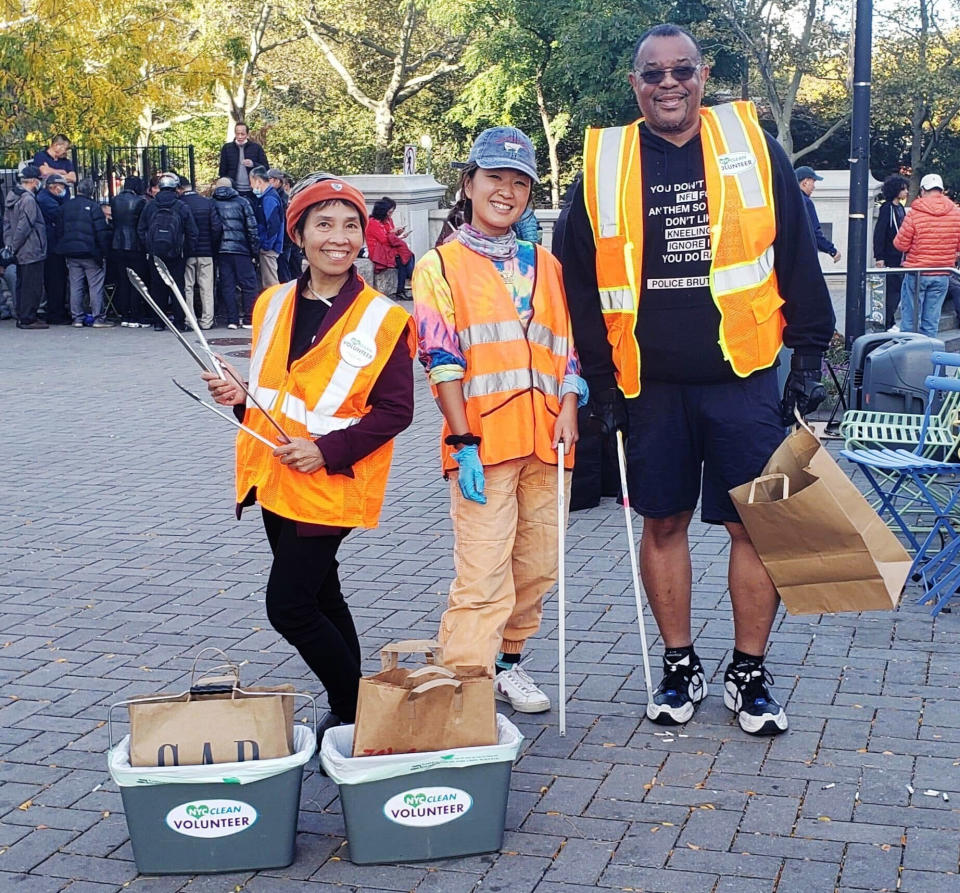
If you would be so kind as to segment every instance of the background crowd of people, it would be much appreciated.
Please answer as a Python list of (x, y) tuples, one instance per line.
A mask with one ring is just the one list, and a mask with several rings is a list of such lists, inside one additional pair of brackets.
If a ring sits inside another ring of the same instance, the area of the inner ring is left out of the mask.
[(186, 325), (182, 310), (151, 259), (164, 261), (182, 294), (199, 297), (198, 321), (207, 330), (219, 321), (230, 329), (249, 328), (255, 299), (265, 287), (295, 278), (302, 269), (302, 252), (284, 233), (283, 221), (292, 180), (285, 172), (270, 167), (263, 148), (249, 139), (245, 123), (236, 124), (235, 138), (221, 149), (220, 176), (203, 195), (187, 177), (169, 171), (147, 180), (129, 175), (110, 202), (98, 200), (93, 180), (79, 179), (69, 156), (70, 140), (60, 133), (29, 163), (21, 165), (15, 185), (5, 193), (3, 220), (3, 250), (0, 261), (9, 298), (0, 302), (0, 318), (16, 317), (18, 329), (33, 330), (66, 323), (75, 327), (112, 328), (118, 316), (123, 327), (165, 329), (163, 322), (149, 309), (126, 275), (129, 268), (149, 287), (152, 296), (182, 330)]

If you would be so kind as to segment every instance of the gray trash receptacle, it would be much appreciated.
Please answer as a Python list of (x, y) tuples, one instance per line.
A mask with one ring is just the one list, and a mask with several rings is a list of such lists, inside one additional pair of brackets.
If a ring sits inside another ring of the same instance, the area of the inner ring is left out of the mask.
[(934, 351), (944, 351), (944, 344), (942, 340), (922, 336), (908, 340), (895, 339), (878, 347), (865, 357), (863, 376), (862, 395), (863, 409), (878, 412), (922, 414), (925, 410), (928, 391), (924, 383), (926, 378), (933, 373), (932, 355)]
[(328, 775), (339, 787), (351, 861), (361, 864), (419, 861), (497, 851), (501, 848), (512, 766), (524, 738), (517, 728), (501, 715), (497, 715), (498, 741), (496, 745), (403, 755), (352, 757), (353, 725), (328, 729), (321, 745), (321, 762)]
[(290, 756), (267, 760), (180, 767), (130, 767), (128, 735), (108, 752), (109, 771), (120, 788), (137, 869), (143, 874), (200, 874), (283, 867), (293, 863), (303, 767), (317, 749), (314, 730), (298, 724), (294, 729), (294, 753)]

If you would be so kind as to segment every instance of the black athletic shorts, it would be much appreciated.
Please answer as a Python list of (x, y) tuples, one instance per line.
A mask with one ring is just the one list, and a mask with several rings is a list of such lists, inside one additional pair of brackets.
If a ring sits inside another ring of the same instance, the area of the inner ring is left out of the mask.
[(660, 518), (694, 510), (702, 492), (701, 519), (707, 523), (739, 522), (739, 516), (727, 491), (759, 475), (770, 456), (784, 438), (785, 430), (780, 419), (777, 371), (774, 367), (731, 382), (711, 384), (676, 384), (652, 381), (643, 383), (639, 397), (627, 400), (629, 419), (627, 467), (630, 502), (636, 512), (645, 517)]

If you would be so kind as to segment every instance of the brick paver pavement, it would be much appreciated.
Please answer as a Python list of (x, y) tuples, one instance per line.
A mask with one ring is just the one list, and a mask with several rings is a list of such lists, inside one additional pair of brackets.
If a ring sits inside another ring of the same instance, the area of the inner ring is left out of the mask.
[[(572, 516), (568, 536), (568, 735), (557, 737), (557, 714), (511, 717), (528, 737), (514, 773), (502, 853), (404, 866), (360, 867), (350, 863), (335, 785), (312, 770), (304, 778), (297, 859), (289, 869), (194, 878), (137, 876), (118, 793), (105, 769), (107, 706), (132, 693), (183, 688), (196, 649), (212, 643), (247, 663), (245, 677), (316, 690), (310, 672), (266, 622), (262, 598), (269, 553), (255, 510), (238, 523), (232, 519), (232, 436), (226, 426), (190, 403), (169, 381), (173, 375), (198, 385), (195, 368), (170, 335), (134, 330), (20, 332), (0, 323), (3, 507), (0, 517), (0, 891), (309, 891), (326, 889), (570, 893), (599, 889), (661, 891), (901, 891), (947, 893), (960, 890), (960, 714), (956, 684), (957, 614), (932, 619), (911, 601), (896, 613), (777, 619), (770, 659), (778, 694), (787, 704), (792, 730), (774, 740), (749, 738), (736, 727), (717, 692), (731, 648), (724, 533), (698, 525), (694, 528), (695, 630), (713, 690), (691, 723), (673, 734), (642, 719), (645, 696), (621, 512), (612, 500)], [(341, 568), (370, 671), (382, 642), (435, 633), (452, 567), (446, 491), (435, 464), (438, 416), (419, 374), (416, 424), (399, 439), (382, 527), (347, 539)], [(550, 600), (542, 633), (530, 646), (530, 664), (555, 698), (556, 604)]]

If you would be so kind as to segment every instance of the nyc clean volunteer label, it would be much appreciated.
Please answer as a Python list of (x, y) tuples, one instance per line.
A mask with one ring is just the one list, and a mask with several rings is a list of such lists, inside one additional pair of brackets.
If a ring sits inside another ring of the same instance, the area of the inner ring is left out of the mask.
[(252, 826), (258, 819), (258, 811), (251, 805), (241, 801), (221, 799), (211, 799), (180, 804), (169, 811), (166, 817), (166, 825), (176, 833), (188, 836), (202, 838), (215, 838), (229, 836), (243, 831)]
[(445, 787), (427, 787), (411, 789), (398, 794), (388, 800), (382, 809), (386, 818), (398, 824), (413, 827), (427, 827), (441, 825), (455, 820), (466, 814), (473, 806), (473, 797), (468, 793), (460, 789)]

